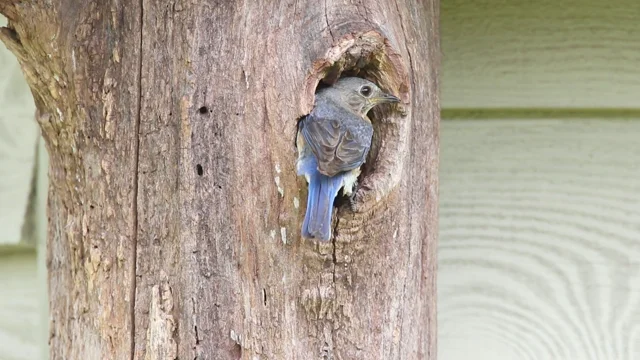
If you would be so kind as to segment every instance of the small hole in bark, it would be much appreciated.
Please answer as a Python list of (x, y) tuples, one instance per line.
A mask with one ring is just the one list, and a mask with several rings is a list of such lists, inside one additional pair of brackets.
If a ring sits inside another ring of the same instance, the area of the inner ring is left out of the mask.
[(197, 173), (200, 176), (204, 175), (203, 174), (203, 167), (199, 164), (198, 163), (196, 167)]
[(234, 350), (233, 350), (237, 359), (240, 359), (242, 356), (242, 347), (238, 344), (236, 343), (234, 346)]
[(205, 106), (201, 106), (203, 107), (200, 107), (198, 111), (199, 111), (200, 114), (205, 114), (209, 112), (208, 108)]
[(196, 326), (194, 326), (194, 329), (196, 341), (196, 345), (199, 345), (200, 344), (200, 340), (198, 331), (198, 327)]
[(263, 301), (264, 305), (267, 305), (267, 296), (266, 289), (264, 288), (262, 289), (263, 297)]

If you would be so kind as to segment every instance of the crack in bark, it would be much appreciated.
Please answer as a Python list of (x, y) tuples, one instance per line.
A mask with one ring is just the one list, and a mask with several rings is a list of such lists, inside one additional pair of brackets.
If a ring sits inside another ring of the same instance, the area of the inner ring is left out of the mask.
[(325, 20), (327, 27), (327, 29), (332, 38), (332, 41), (335, 42), (335, 38), (330, 26), (328, 17), (327, 8), (327, 0), (325, 0), (324, 3), (324, 14)]
[(337, 265), (336, 252), (336, 244), (337, 232), (339, 221), (339, 211), (340, 210), (336, 211), (336, 221), (332, 231), (333, 236), (331, 237), (331, 241), (333, 246), (332, 249), (332, 254), (333, 269), (332, 279), (335, 286), (336, 280), (336, 274), (335, 270)]
[[(337, 291), (336, 272), (337, 264), (336, 247), (337, 231), (339, 223), (339, 211), (336, 211), (336, 221), (335, 225), (332, 230), (333, 235), (331, 239), (332, 243), (332, 272), (333, 294), (333, 307), (332, 312), (334, 312), (337, 305), (338, 296)], [(331, 342), (330, 355), (329, 359), (333, 359), (333, 355), (335, 347), (336, 329), (333, 318), (329, 321), (332, 325), (331, 332)]]
[(410, 79), (412, 87), (413, 87), (415, 81), (414, 80), (413, 74), (414, 72), (414, 68), (411, 53), (407, 44), (407, 32), (404, 23), (401, 11), (397, 1), (398, 0), (394, 1), (394, 2), (396, 6), (396, 10), (397, 10), (401, 21), (400, 22), (401, 27), (404, 38), (404, 44), (405, 50), (407, 53), (408, 58), (409, 56), (409, 67), (410, 69), (409, 74), (411, 75), (411, 79)]
[(132, 220), (133, 220), (131, 278), (130, 301), (131, 332), (130, 337), (131, 342), (130, 359), (134, 360), (135, 356), (136, 334), (135, 312), (137, 279), (137, 247), (139, 223), (138, 220), (138, 197), (139, 175), (140, 151), (139, 145), (140, 143), (140, 129), (142, 109), (142, 81), (143, 63), (142, 59), (143, 55), (143, 42), (144, 0), (140, 0), (140, 15), (139, 19), (140, 23), (139, 53), (138, 82), (137, 116), (135, 124), (134, 149), (135, 158), (133, 180)]

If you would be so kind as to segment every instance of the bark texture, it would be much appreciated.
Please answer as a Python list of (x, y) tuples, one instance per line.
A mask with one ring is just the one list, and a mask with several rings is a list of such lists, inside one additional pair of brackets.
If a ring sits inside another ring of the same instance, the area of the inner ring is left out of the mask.
[[(0, 0), (0, 11), (11, 21), (0, 37), (18, 57), (40, 110), (39, 121), (50, 153), (49, 254), (51, 305), (51, 359), (435, 359), (435, 287), (437, 219), (438, 99), (437, 72), (439, 65), (437, 0), (323, 1), (198, 1), (84, 2), (62, 0), (22, 2)], [(297, 120), (312, 109), (314, 91), (320, 80), (328, 84), (343, 74), (365, 76), (403, 99), (402, 105), (377, 110), (373, 115), (376, 136), (357, 196), (356, 212), (343, 205), (336, 211), (334, 240), (322, 245), (299, 238), (306, 200), (306, 182), (295, 174)]]

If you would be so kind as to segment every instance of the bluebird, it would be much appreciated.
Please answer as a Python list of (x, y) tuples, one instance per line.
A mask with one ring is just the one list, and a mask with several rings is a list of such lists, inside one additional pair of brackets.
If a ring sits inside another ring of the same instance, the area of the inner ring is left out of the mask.
[(344, 195), (352, 197), (361, 166), (365, 161), (371, 145), (373, 128), (366, 114), (377, 104), (400, 102), (397, 97), (385, 93), (375, 84), (365, 79), (354, 77), (346, 77), (338, 80), (333, 86), (322, 89), (316, 94), (315, 105), (311, 113), (301, 120), (296, 142), (299, 154), (297, 162), (297, 174), (305, 176), (309, 186), (306, 212), (302, 228), (302, 237), (327, 241), (331, 238), (331, 219), (334, 201), (341, 187)]

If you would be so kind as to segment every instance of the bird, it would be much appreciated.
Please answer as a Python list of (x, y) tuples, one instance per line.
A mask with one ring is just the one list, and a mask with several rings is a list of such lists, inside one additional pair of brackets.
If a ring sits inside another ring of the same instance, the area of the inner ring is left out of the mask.
[(334, 200), (341, 188), (345, 196), (353, 196), (361, 166), (365, 163), (370, 148), (374, 129), (366, 114), (378, 104), (399, 102), (400, 98), (384, 92), (374, 82), (358, 77), (345, 77), (339, 79), (331, 86), (320, 89), (316, 94), (313, 110), (299, 122), (296, 143), (299, 155), (296, 164), (297, 176), (304, 176), (309, 185), (306, 211), (301, 232), (302, 237), (327, 242), (331, 237), (331, 220)]

